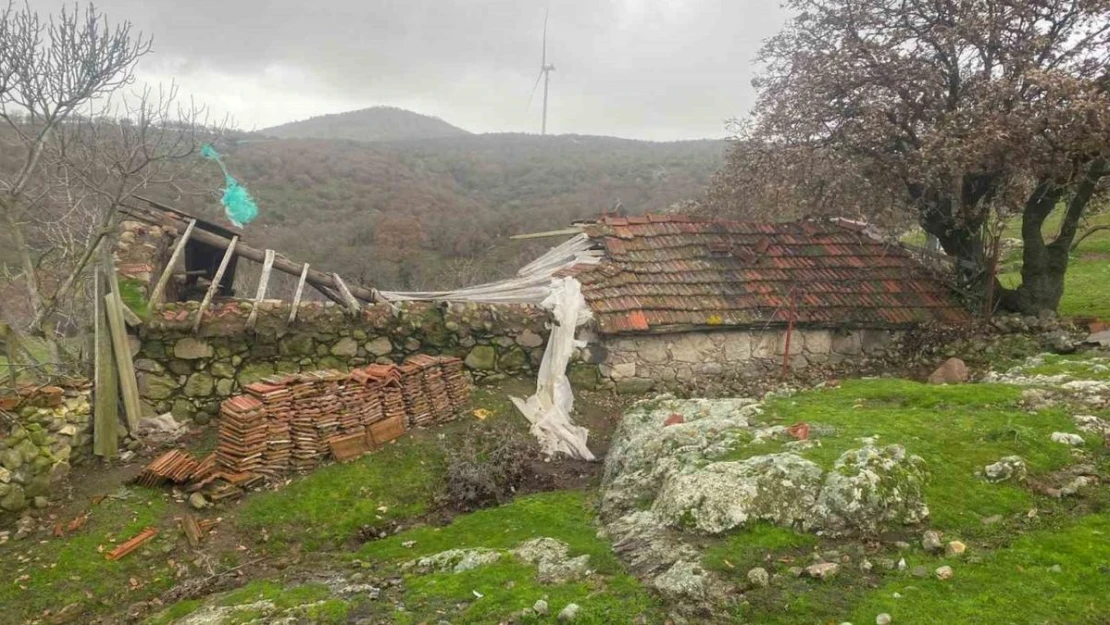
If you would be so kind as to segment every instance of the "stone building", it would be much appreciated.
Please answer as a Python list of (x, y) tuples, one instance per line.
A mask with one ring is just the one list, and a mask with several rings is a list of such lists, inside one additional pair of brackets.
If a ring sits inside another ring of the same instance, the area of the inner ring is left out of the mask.
[(749, 223), (695, 220), (678, 214), (639, 217), (610, 217), (581, 225), (582, 232), (602, 254), (601, 263), (568, 269), (582, 284), (583, 294), (595, 317), (588, 334), (588, 359), (599, 365), (602, 376), (631, 391), (670, 385), (691, 385), (705, 378), (729, 378), (777, 371), (785, 357), (796, 370), (815, 363), (834, 364), (884, 350), (899, 333), (919, 324), (964, 324), (971, 319), (942, 278), (938, 278), (897, 242), (885, 239), (866, 226), (845, 220), (813, 220), (785, 223)]

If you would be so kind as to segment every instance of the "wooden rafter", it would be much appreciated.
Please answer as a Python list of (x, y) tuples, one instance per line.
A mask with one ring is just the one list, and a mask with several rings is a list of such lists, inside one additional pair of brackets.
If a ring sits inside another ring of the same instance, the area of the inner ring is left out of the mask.
[(193, 327), (194, 333), (198, 331), (205, 312), (218, 290), (224, 274), (234, 253), (239, 237), (236, 235), (231, 239), (211, 284), (197, 312)]

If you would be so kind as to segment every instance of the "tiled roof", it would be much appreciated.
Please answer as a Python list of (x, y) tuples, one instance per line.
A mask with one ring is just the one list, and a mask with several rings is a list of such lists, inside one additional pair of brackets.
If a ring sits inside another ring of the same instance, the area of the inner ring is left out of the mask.
[(575, 271), (602, 334), (666, 329), (670, 326), (732, 326), (761, 327), (787, 324), (793, 299), (796, 324), (853, 327), (904, 327), (924, 322), (967, 323), (969, 316), (944, 283), (933, 276), (900, 246), (871, 235), (862, 225), (842, 220), (765, 223), (698, 221), (679, 215), (651, 215), (639, 217), (607, 217), (584, 226), (584, 232), (606, 252), (601, 264)]

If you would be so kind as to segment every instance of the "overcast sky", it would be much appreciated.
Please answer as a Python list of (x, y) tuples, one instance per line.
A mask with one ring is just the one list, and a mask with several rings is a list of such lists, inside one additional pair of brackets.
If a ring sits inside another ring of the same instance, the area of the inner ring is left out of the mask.
[[(724, 120), (745, 114), (752, 102), (752, 62), (761, 41), (778, 30), (785, 17), (776, 0), (101, 0), (96, 3), (113, 21), (128, 20), (155, 38), (155, 52), (140, 63), (140, 80), (177, 82), (182, 90), (221, 114), (230, 113), (242, 129), (257, 129), (317, 115), (388, 104), (436, 116), (473, 132), (539, 132), (542, 86), (529, 106), (529, 96), (539, 70), (544, 12), (549, 7), (548, 60), (557, 67), (551, 76), (548, 132), (594, 134), (661, 140), (725, 136)], [(39, 12), (53, 12), (59, 2), (32, 0)]]

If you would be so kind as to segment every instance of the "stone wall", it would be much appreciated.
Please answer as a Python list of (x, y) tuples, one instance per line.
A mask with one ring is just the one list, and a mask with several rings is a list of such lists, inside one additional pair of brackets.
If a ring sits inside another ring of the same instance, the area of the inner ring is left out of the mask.
[[(697, 387), (701, 382), (763, 376), (779, 371), (786, 345), (786, 330), (780, 329), (763, 331), (723, 330), (652, 335), (603, 337), (593, 359), (598, 362), (601, 375), (614, 383), (619, 392), (639, 392), (668, 387)], [(865, 356), (881, 354), (893, 343), (897, 333), (884, 330), (799, 329), (794, 329), (790, 343), (790, 366), (797, 371), (812, 365), (835, 365)]]
[(15, 421), (0, 421), (0, 515), (16, 513), (33, 506), (39, 508), (46, 507), (53, 490), (68, 474), (71, 463), (79, 463), (86, 459), (91, 450), (91, 414), (88, 391), (47, 387), (43, 391), (23, 400), (22, 405), (12, 408), (9, 413), (14, 415)]
[(196, 335), (191, 331), (197, 302), (167, 304), (156, 309), (139, 330), (139, 344), (135, 362), (144, 409), (152, 414), (171, 412), (176, 416), (204, 423), (217, 414), (220, 401), (238, 392), (241, 387), (271, 374), (326, 369), (343, 369), (371, 363), (399, 363), (414, 353), (461, 356), (475, 380), (496, 378), (511, 374), (535, 375), (546, 343), (548, 314), (535, 306), (407, 303), (394, 307), (384, 304), (367, 307), (359, 318), (351, 318), (342, 307), (304, 302), (293, 325), (288, 323), (289, 303), (270, 301), (261, 303), (258, 322), (252, 331), (245, 328), (250, 306), (244, 302), (229, 302), (211, 309)]

